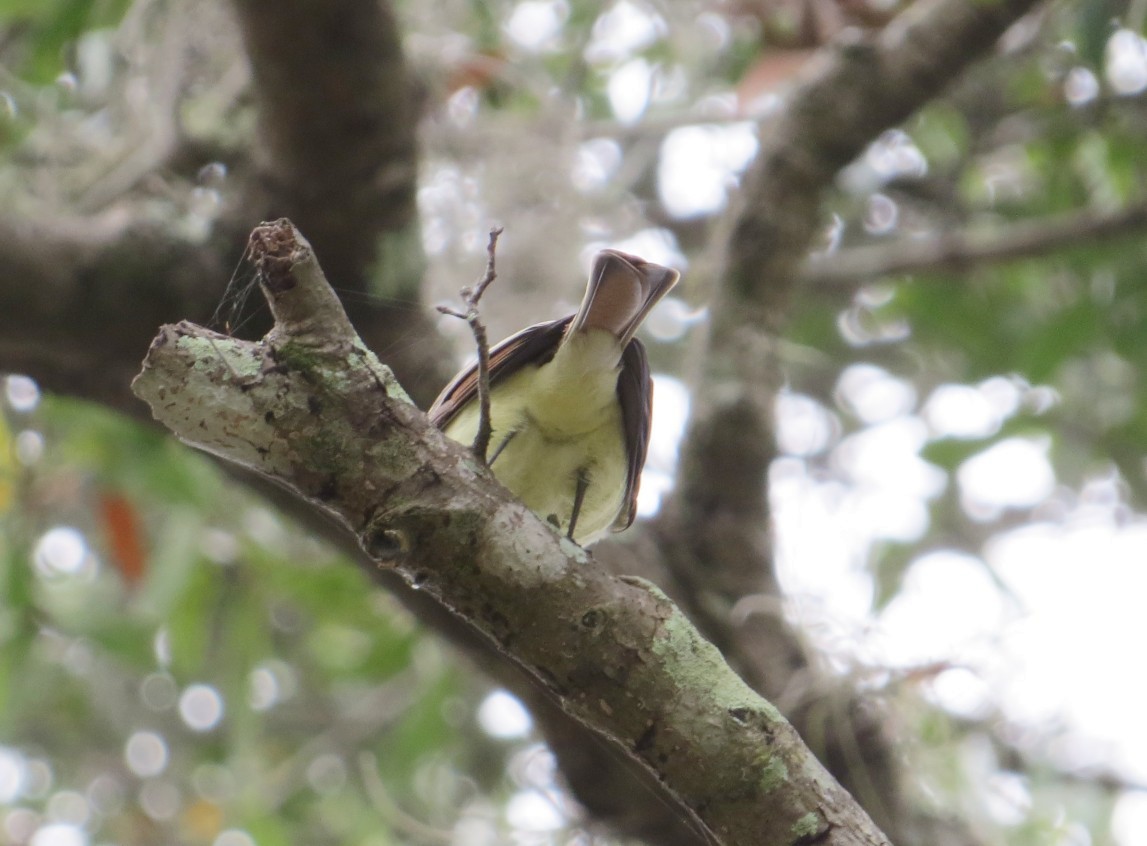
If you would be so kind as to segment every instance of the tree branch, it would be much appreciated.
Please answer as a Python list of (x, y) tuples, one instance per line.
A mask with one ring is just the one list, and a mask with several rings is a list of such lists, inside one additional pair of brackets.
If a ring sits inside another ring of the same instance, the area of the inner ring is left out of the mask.
[(1068, 212), (1057, 216), (1015, 223), (996, 229), (973, 229), (939, 234), (923, 239), (902, 239), (889, 243), (851, 248), (813, 259), (807, 264), (800, 278), (800, 284), (809, 287), (839, 290), (840, 286), (861, 283), (885, 276), (903, 273), (961, 271), (975, 265), (1008, 261), (1042, 255), (1084, 244), (1136, 234), (1147, 228), (1147, 203), (1138, 203), (1116, 212), (1102, 212), (1092, 209)]
[(187, 323), (163, 327), (132, 387), (159, 419), (187, 443), (274, 479), (346, 525), (376, 562), (443, 602), (527, 671), (573, 716), (654, 772), (684, 812), (721, 843), (761, 846), (815, 841), (830, 844), (879, 844), (888, 842), (808, 752), (783, 716), (748, 688), (662, 593), (644, 580), (613, 577), (509, 495), (465, 448), (446, 439), (407, 400), (394, 378), (359, 341), (305, 241), (286, 220), (258, 228), (252, 238), (263, 287), (275, 317), (275, 328), (258, 344), (235, 340)]
[[(103, 402), (130, 413), (138, 406), (125, 388), (138, 365), (138, 353), (159, 324), (182, 318), (205, 322), (217, 305), (252, 223), (262, 218), (290, 212), (306, 222), (341, 289), (362, 294), (346, 307), (362, 337), (376, 350), (386, 350), (397, 373), (420, 401), (429, 402), (453, 371), (447, 346), (420, 303), (423, 258), (415, 204), (417, 165), (414, 108), (395, 21), (385, 5), (374, 0), (344, 0), (320, 4), (292, 0), (276, 4), (235, 0), (254, 73), (262, 138), (247, 158), (236, 156), (222, 193), (225, 210), (206, 243), (181, 236), (174, 220), (160, 222), (151, 203), (125, 198), (113, 209), (81, 218), (64, 210), (55, 215), (29, 216), (19, 204), (0, 225), (0, 369), (32, 375), (48, 389)], [(192, 173), (210, 160), (192, 157), (178, 164)]]
[(160, 225), (124, 221), (118, 213), (78, 219), (63, 213), (49, 221), (0, 216), (0, 370), (30, 374), (46, 389), (104, 403), (127, 413), (142, 410), (127, 388), (138, 365), (140, 344), (146, 344), (159, 322), (190, 314), (205, 319), (221, 296), (234, 259), (224, 260), (220, 252), (176, 235)]
[[(1035, 0), (1002, 0), (990, 3), (967, 3), (962, 0), (925, 0), (912, 5), (871, 42), (847, 44), (811, 63), (811, 69), (767, 134), (730, 221), (706, 358), (707, 377), (699, 380), (697, 408), (686, 451), (687, 461), (709, 468), (710, 472), (688, 473), (676, 499), (697, 504), (699, 512), (719, 508), (757, 517), (766, 512), (762, 479), (773, 452), (757, 445), (770, 439), (771, 402), (778, 380), (771, 340), (783, 323), (791, 293), (820, 220), (820, 200), (838, 171), (884, 131), (896, 125), (941, 91), (957, 72), (992, 46), (1001, 33), (1035, 4)], [(714, 465), (731, 470), (729, 477), (712, 471)], [(722, 430), (724, 437), (711, 438), (714, 428)]]
[(478, 460), (486, 464), (490, 463), (487, 457), (492, 431), (490, 389), (490, 350), (485, 323), (481, 319), (479, 305), (484, 292), (496, 278), (496, 253), (497, 241), (503, 230), (499, 226), (490, 230), (488, 238), (486, 271), (482, 279), (473, 287), (465, 286), (460, 293), (467, 310), (462, 312), (443, 305), (436, 307), (439, 312), (465, 321), (471, 330), (477, 350), (477, 390), (479, 405), (479, 423), (471, 448)]
[[(180, 236), (175, 213), (157, 218), (152, 202), (124, 196), (114, 210), (82, 217), (62, 212), (34, 219), (18, 204), (0, 223), (0, 370), (32, 375), (45, 390), (99, 402), (127, 415), (142, 416), (146, 409), (127, 389), (156, 326), (183, 318), (205, 323), (219, 304), (230, 274), (247, 272), (239, 262), (251, 223), (271, 209), (294, 209), (315, 223), (324, 259), (340, 269), (340, 287), (381, 294), (397, 300), (378, 307), (376, 296), (347, 306), (360, 337), (383, 355), (415, 398), (428, 404), (454, 369), (444, 341), (418, 302), (423, 261), (411, 193), (388, 189), (390, 175), (413, 181), (417, 159), (401, 138), (414, 133), (406, 86), (387, 87), (402, 78), (394, 18), (374, 0), (356, 3), (346, 15), (347, 3), (269, 5), (236, 0), (255, 72), (263, 144), (228, 156), (229, 177), (220, 189), (225, 208), (207, 243)], [(538, 723), (555, 747), (577, 793), (584, 797), (587, 784), (608, 794), (614, 814), (590, 800), (591, 812), (623, 835), (652, 837), (659, 844), (694, 843), (697, 838), (655, 791), (634, 784), (635, 766), (590, 738), (590, 733), (538, 692), (527, 676), (421, 591), (410, 590), (393, 572), (373, 570), (373, 575), (424, 623), (457, 648), (486, 673), (532, 703)], [(254, 490), (353, 558), (358, 545), (276, 486), (236, 470)], [(220, 152), (183, 141), (173, 171), (192, 175)], [(572, 757), (588, 762), (582, 779), (565, 762)], [(392, 213), (376, 204), (393, 201), (406, 207)], [(348, 132), (346, 138), (330, 131), (336, 124)], [(349, 243), (353, 257), (339, 257)]]
[[(328, 272), (338, 286), (369, 290), (358, 283), (376, 262), (377, 236), (407, 230), (414, 220), (417, 170), (416, 111), (397, 26), (390, 6), (377, 0), (335, 0), (319, 4), (302, 0), (286, 0), (273, 4), (251, 0), (234, 0), (241, 32), (251, 64), (259, 112), (260, 143), (256, 158), (272, 193), (273, 204), (311, 232), (317, 248), (328, 260)], [(403, 281), (412, 287), (391, 295), (418, 298), (417, 277)], [(401, 277), (396, 274), (388, 282), (393, 285)]]
[(418, 161), (416, 91), (407, 68), (398, 24), (390, 4), (376, 0), (282, 0), (273, 4), (254, 0), (233, 0), (252, 72), (259, 117), (259, 142), (252, 151), (260, 179), (251, 185), (242, 205), (251, 213), (245, 228), (256, 220), (288, 215), (307, 231), (338, 290), (361, 293), (365, 302), (351, 297), (345, 305), (355, 326), (370, 325), (378, 331), (364, 336), (375, 350), (390, 350), (397, 356), (396, 371), (419, 397), (434, 397), (422, 384), (440, 387), (453, 372), (446, 346), (421, 304), (425, 263), (416, 204)]
[[(906, 818), (893, 755), (878, 716), (853, 694), (814, 693), (820, 688), (797, 639), (780, 614), (756, 610), (736, 617), (732, 609), (745, 597), (773, 598), (779, 594), (771, 559), (766, 474), (774, 458), (773, 403), (782, 381), (776, 346), (801, 269), (820, 224), (821, 201), (839, 170), (863, 151), (867, 145), (939, 93), (967, 65), (992, 47), (1003, 31), (1036, 4), (1036, 0), (971, 3), (960, 0), (920, 0), (870, 40), (854, 40), (811, 60), (779, 116), (767, 126), (759, 153), (744, 180), (743, 189), (724, 224), (724, 245), (710, 274), (720, 282), (713, 298), (707, 347), (695, 380), (691, 422), (682, 450), (678, 484), (657, 525), (660, 548), (690, 614), (754, 686), (770, 699), (795, 701), (794, 720), (817, 720), (820, 699), (840, 701), (829, 709), (850, 715), (837, 729), (843, 741), (865, 749), (864, 765), (847, 767), (875, 785), (868, 808), (880, 824), (890, 827)], [(823, 760), (856, 758), (851, 749), (833, 751), (831, 736), (821, 752)], [(752, 608), (770, 608), (775, 602), (757, 601)]]

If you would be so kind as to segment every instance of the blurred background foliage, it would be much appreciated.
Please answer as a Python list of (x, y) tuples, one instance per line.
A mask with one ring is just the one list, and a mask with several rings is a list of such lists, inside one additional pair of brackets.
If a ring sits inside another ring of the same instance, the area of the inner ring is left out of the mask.
[[(1072, 566), (1034, 580), (1089, 593), (1088, 568), (1124, 541), (1132, 563), (1095, 588), (1112, 629), (1083, 613), (1053, 620), (1081, 655), (1052, 654), (1064, 688), (1097, 684), (1071, 661), (1127, 660), (1142, 629), (1126, 616), (1147, 563), (1145, 445), (1147, 441), (1147, 245), (1141, 224), (1100, 239), (1082, 224), (1146, 203), (1147, 2), (1051, 2), (1012, 30), (997, 53), (844, 171), (826, 210), (825, 236), (785, 325), (786, 387), (778, 402), (779, 456), (771, 478), (781, 575), (799, 621), (831, 672), (853, 676), (895, 721), (923, 803), (969, 822), (983, 843), (1133, 846), (1147, 836), (1147, 743), (1130, 723), (1097, 730), (1056, 692), (1037, 721), (992, 681), (1025, 655), (1000, 644), (998, 629), (1022, 624), (1035, 601), (997, 551), (1017, 538), (1042, 537), (1073, 551)], [(359, 572), (163, 433), (90, 405), (48, 395), (18, 374), (5, 381), (0, 445), (0, 841), (50, 846), (175, 842), (235, 846), (298, 843), (611, 843), (585, 827), (519, 705), (476, 675)], [(650, 319), (651, 353), (665, 388), (642, 510), (652, 514), (674, 471), (675, 442), (686, 414), (691, 348), (704, 324), (719, 218), (786, 85), (815, 49), (850, 27), (878, 29), (907, 4), (893, 0), (759, 0), (685, 3), (443, 0), (397, 5), (423, 102), (420, 207), (429, 299), (446, 297), (480, 270), (487, 226), (505, 223), (500, 280), (486, 304), (493, 336), (569, 311), (579, 293), (576, 266), (606, 242), (690, 269), (679, 295)], [(104, 212), (126, 203), (194, 240), (210, 232), (254, 124), (243, 56), (224, 5), (153, 0), (0, 0), (0, 186), (24, 208)], [(849, 250), (909, 245), (957, 231), (1007, 236), (1012, 225), (1077, 214), (1078, 232), (1011, 262), (953, 256), (911, 270), (816, 279), (820, 267), (848, 267)], [(918, 599), (925, 630), (892, 625)], [(928, 632), (920, 649), (884, 646), (883, 640)], [(187, 146), (211, 153), (209, 167), (187, 167)], [(464, 329), (442, 322), (465, 355)], [(1131, 698), (1118, 685), (1096, 696)], [(1137, 737), (1118, 755), (1120, 731)]]

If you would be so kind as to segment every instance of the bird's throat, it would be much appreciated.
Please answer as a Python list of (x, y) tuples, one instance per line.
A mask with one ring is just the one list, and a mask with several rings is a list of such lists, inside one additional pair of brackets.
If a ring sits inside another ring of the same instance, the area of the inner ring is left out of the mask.
[(600, 427), (609, 416), (608, 411), (616, 407), (616, 394), (621, 352), (616, 338), (609, 332), (600, 329), (572, 333), (563, 342), (551, 360), (537, 369), (530, 381), (526, 410), (531, 419), (551, 438), (575, 437)]

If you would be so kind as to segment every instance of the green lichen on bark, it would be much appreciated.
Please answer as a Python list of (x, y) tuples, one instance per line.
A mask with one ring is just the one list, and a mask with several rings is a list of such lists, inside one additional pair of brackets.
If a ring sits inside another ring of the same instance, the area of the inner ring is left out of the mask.
[(796, 821), (791, 828), (791, 832), (794, 842), (805, 842), (819, 834), (823, 831), (826, 826), (825, 822), (816, 812), (809, 812)]
[(323, 357), (319, 352), (303, 344), (289, 341), (275, 347), (275, 355), (279, 362), (290, 370), (306, 375), (318, 367), (322, 362)]
[(361, 357), (364, 365), (378, 380), (388, 397), (402, 401), (411, 406), (415, 406), (415, 404), (389, 367), (381, 362), (376, 355), (357, 338), (352, 351)]
[(789, 777), (788, 768), (779, 755), (773, 754), (765, 764), (759, 780), (759, 786), (762, 793), (768, 793), (782, 786)]
[(759, 714), (769, 723), (785, 722), (777, 708), (762, 699), (728, 666), (720, 652), (713, 644), (703, 638), (690, 621), (660, 589), (645, 581), (646, 589), (653, 593), (667, 612), (658, 635), (652, 642), (652, 652), (677, 673), (681, 686), (688, 689), (707, 690), (727, 713), (737, 709), (748, 709)]
[(197, 371), (210, 375), (220, 368), (239, 380), (254, 379), (260, 374), (260, 362), (257, 357), (243, 354), (243, 346), (229, 338), (192, 337), (184, 335), (178, 338), (177, 344), (188, 350)]
[(307, 437), (299, 452), (306, 458), (305, 467), (311, 472), (320, 474), (342, 476), (347, 472), (349, 465), (346, 457), (349, 453), (345, 441), (332, 432), (324, 429), (320, 429)]

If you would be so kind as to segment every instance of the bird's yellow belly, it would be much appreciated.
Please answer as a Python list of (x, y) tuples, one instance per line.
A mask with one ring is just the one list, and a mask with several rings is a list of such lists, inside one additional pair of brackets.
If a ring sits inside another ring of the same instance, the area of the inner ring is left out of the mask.
[[(580, 475), (587, 483), (572, 537), (579, 543), (586, 546), (608, 533), (623, 508), (628, 468), (620, 410), (615, 400), (586, 410), (585, 395), (580, 396), (581, 408), (572, 408), (567, 421), (576, 425), (541, 425), (528, 407), (530, 393), (511, 383), (534, 378), (529, 371), (513, 376), (495, 390), (491, 416), (492, 432), (490, 451), (494, 475), (533, 511), (567, 534), (573, 510)], [(478, 424), (477, 402), (464, 409), (446, 428), (446, 435), (465, 444), (472, 443)]]

